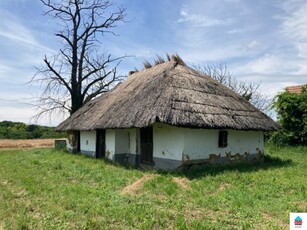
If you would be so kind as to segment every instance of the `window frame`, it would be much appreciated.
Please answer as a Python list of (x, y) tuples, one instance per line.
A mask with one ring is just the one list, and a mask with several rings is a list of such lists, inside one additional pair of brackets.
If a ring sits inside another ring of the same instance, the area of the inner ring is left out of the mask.
[(226, 148), (228, 145), (228, 132), (226, 130), (223, 130), (219, 131), (218, 146), (220, 148)]

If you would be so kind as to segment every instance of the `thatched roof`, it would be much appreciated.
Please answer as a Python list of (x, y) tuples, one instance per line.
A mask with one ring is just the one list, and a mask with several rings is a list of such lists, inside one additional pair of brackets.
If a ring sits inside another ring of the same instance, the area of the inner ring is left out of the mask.
[(148, 66), (144, 70), (132, 72), (126, 80), (111, 91), (87, 103), (81, 108), (58, 126), (57, 130), (61, 131), (78, 130), (89, 130), (111, 128), (120, 128), (145, 127), (157, 122), (184, 127), (197, 128), (251, 130), (275, 130), (279, 127), (273, 120), (257, 109), (242, 97), (228, 88), (209, 77), (201, 74), (189, 67), (177, 56), (173, 56), (166, 62), (158, 61), (158, 63), (152, 67)]

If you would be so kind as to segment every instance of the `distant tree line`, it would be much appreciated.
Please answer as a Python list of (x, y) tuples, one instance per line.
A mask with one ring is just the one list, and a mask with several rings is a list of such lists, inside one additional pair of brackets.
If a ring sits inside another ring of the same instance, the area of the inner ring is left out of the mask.
[(33, 139), (54, 138), (58, 138), (65, 137), (65, 134), (56, 132), (54, 127), (43, 126), (31, 124), (29, 125), (19, 122), (5, 121), (1, 121), (0, 124), (0, 139)]

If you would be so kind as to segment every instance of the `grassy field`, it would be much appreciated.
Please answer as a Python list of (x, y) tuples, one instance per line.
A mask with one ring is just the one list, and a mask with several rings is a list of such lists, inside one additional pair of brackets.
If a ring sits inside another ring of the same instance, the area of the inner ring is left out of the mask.
[(0, 229), (180, 229), (288, 229), (289, 212), (307, 212), (306, 182), (307, 178), (307, 147), (285, 148), (278, 148), (268, 147), (265, 162), (257, 165), (241, 165), (233, 167), (198, 169), (190, 171), (165, 173), (156, 171), (141, 171), (120, 166), (103, 161), (49, 149), (9, 150), (0, 150)]

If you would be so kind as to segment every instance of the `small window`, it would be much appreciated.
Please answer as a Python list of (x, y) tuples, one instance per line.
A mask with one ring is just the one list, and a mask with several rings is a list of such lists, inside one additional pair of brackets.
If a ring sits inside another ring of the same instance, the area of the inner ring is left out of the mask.
[(219, 134), (218, 146), (221, 148), (223, 148), (227, 147), (228, 143), (227, 136), (228, 138), (228, 132), (226, 131), (220, 131)]

